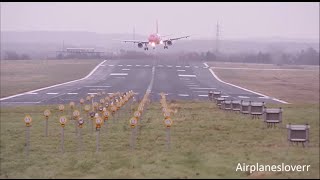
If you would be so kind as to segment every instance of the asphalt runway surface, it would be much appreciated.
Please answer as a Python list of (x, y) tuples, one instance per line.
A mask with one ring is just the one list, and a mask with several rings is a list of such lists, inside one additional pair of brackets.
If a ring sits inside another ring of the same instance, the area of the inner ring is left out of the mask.
[[(120, 92), (125, 92), (131, 90), (135, 91), (137, 100), (142, 98), (148, 88), (151, 90), (151, 101), (159, 101), (161, 92), (167, 94), (167, 100), (208, 100), (208, 91), (221, 91), (222, 95), (227, 99), (234, 100), (255, 101), (269, 103), (286, 103), (280, 100), (244, 89), (220, 80), (214, 73), (214, 71), (209, 69), (207, 63), (200, 61), (174, 61), (162, 59), (145, 59), (133, 60), (129, 60), (106, 60), (101, 63), (89, 74), (85, 78), (71, 82), (62, 83), (62, 85), (47, 87), (21, 94), (0, 99), (1, 105), (12, 104), (65, 104), (73, 101), (78, 103), (80, 98), (84, 98), (89, 95), (104, 91), (107, 93)], [(99, 97), (95, 97), (97, 101)]]

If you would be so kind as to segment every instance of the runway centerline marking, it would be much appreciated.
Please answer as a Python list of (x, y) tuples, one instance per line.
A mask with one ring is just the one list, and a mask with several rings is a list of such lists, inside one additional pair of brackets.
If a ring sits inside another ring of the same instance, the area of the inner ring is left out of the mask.
[(110, 76), (124, 76), (128, 75), (128, 73), (111, 73)]
[(215, 88), (189, 88), (192, 89), (200, 89), (198, 90), (203, 89), (217, 89)]
[(178, 96), (185, 96), (185, 97), (190, 95), (188, 94), (178, 94)]
[(121, 70), (127, 71), (131, 70), (129, 69), (123, 69)]
[(112, 87), (110, 86), (84, 86), (87, 87)]
[(79, 94), (77, 93), (66, 93), (70, 95), (75, 94)]
[(244, 96), (237, 96), (240, 98), (248, 98), (250, 97)]
[(190, 66), (185, 66), (185, 68), (190, 68)]
[(124, 65), (117, 65), (121, 67), (122, 66)]
[(176, 66), (177, 68), (182, 66)]
[(55, 95), (56, 94), (60, 94), (58, 93), (45, 93), (47, 94), (51, 94)]
[(196, 75), (190, 75), (182, 74), (178, 74), (179, 77), (196, 77)]
[(176, 71), (184, 71), (186, 70), (179, 69)]
[(125, 65), (128, 66), (133, 66), (131, 65)]
[(107, 65), (110, 66), (115, 66), (113, 65)]
[(204, 97), (208, 97), (208, 95), (199, 95), (197, 96)]
[(134, 65), (137, 67), (142, 66), (140, 65)]

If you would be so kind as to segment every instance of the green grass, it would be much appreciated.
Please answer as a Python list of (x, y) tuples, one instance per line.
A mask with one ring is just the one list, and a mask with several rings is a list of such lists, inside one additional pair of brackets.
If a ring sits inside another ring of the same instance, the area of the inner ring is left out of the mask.
[[(309, 172), (281, 172), (253, 174), (257, 177), (276, 178), (319, 178), (319, 104), (283, 105), (283, 127), (288, 123), (303, 123), (307, 122), (311, 125), (310, 138), (310, 147), (306, 148), (299, 146), (288, 146), (286, 129), (282, 128), (266, 129), (261, 119), (254, 119), (237, 113), (225, 112), (217, 108), (213, 103), (192, 101), (184, 102), (179, 101), (179, 112), (172, 117), (173, 123), (171, 130), (171, 151), (166, 150), (166, 134), (159, 102), (154, 102), (147, 106), (140, 122), (135, 152), (131, 151), (129, 144), (131, 130), (129, 126), (129, 118), (134, 114), (129, 112), (129, 104), (120, 110), (117, 120), (109, 119), (107, 130), (102, 126), (101, 133), (100, 152), (96, 154), (96, 135), (91, 133), (90, 125), (86, 124), (82, 130), (83, 138), (83, 151), (78, 153), (78, 143), (73, 122), (68, 121), (65, 130), (65, 154), (60, 153), (60, 127), (58, 121), (58, 111), (56, 106), (34, 106), (12, 107), (1, 107), (1, 165), (0, 178), (249, 178), (248, 172), (235, 172), (237, 163), (256, 164), (270, 164), (311, 165)], [(33, 120), (31, 131), (31, 145), (30, 154), (27, 158), (24, 150), (25, 140), (25, 126), (23, 119), (26, 113), (31, 113)], [(44, 123), (43, 112), (47, 107), (51, 108), (52, 116), (49, 120), (49, 137), (44, 137)]]
[(1, 60), (1, 74), (0, 78), (1, 86), (0, 96), (4, 97), (33, 90), (44, 87), (73, 80), (82, 78), (86, 76), (95, 66), (101, 62), (101, 60)]

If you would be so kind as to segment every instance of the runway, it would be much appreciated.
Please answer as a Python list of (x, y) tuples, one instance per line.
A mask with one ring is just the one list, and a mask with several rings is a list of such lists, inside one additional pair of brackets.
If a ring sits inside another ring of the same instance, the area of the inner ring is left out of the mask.
[(0, 101), (2, 105), (9, 104), (49, 104), (68, 103), (71, 101), (79, 102), (80, 98), (84, 98), (89, 95), (104, 91), (107, 93), (122, 92), (132, 90), (137, 93), (136, 98), (141, 99), (149, 87), (151, 93), (151, 100), (156, 101), (160, 99), (159, 93), (163, 92), (167, 94), (167, 100), (208, 100), (208, 91), (221, 91), (223, 96), (229, 99), (235, 99), (249, 101), (256, 101), (270, 103), (286, 103), (286, 102), (234, 85), (225, 82), (215, 75), (213, 70), (210, 70), (206, 63), (199, 61), (174, 61), (162, 59), (139, 59), (135, 60), (104, 60), (87, 76), (81, 79), (64, 83), (50, 87), (43, 88), (14, 96), (3, 98)]

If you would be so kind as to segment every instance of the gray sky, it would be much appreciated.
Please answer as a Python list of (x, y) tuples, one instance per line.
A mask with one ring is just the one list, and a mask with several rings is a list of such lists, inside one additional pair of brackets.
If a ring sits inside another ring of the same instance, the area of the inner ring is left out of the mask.
[(272, 37), (295, 38), (306, 38), (319, 39), (319, 3), (313, 2), (304, 3), (300, 2), (286, 2), (279, 3), (275, 2), (251, 3), (252, 2), (243, 3), (228, 2), (223, 3), (207, 2), (195, 3), (180, 3), (160, 2), (152, 3), (136, 2), (132, 3), (126, 2), (96, 2), (92, 3), (52, 2), (26, 2), (28, 3), (21, 2), (13, 3), (7, 2), (1, 4), (1, 31), (5, 30), (26, 31), (34, 30), (67, 31), (71, 30), (80, 31), (86, 31), (102, 33), (132, 33), (134, 25), (137, 33), (144, 35), (155, 32), (155, 22), (158, 18), (160, 34), (174, 34), (176, 35), (195, 34), (199, 37), (214, 37), (216, 22), (219, 21), (221, 25), (221, 38), (231, 39), (236, 38), (267, 38)]

